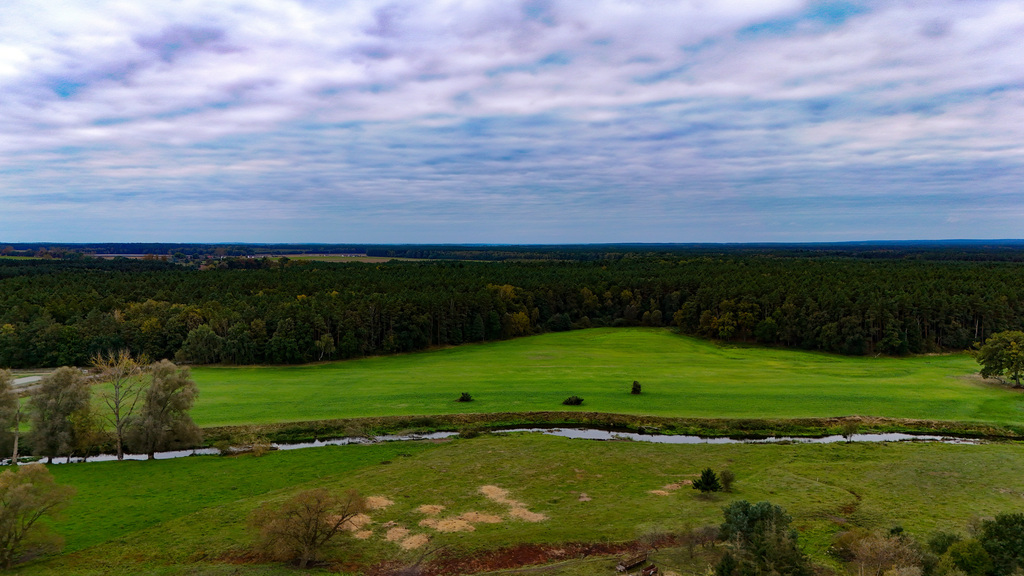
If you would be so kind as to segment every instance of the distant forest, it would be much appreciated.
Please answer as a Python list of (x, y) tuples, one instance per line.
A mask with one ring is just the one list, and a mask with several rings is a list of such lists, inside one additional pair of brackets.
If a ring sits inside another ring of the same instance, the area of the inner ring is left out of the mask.
[[(710, 253), (688, 248), (673, 252), (615, 250), (594, 258), (591, 248), (559, 247), (570, 259), (492, 261), (447, 260), (337, 263), (276, 258), (223, 257), (198, 265), (123, 258), (108, 260), (86, 257), (36, 259), (0, 258), (0, 367), (19, 368), (87, 364), (92, 355), (125, 347), (156, 360), (166, 358), (196, 363), (289, 364), (415, 351), (429, 347), (599, 326), (675, 326), (683, 333), (721, 340), (788, 346), (852, 355), (902, 355), (966, 349), (995, 331), (1024, 328), (1024, 267), (1015, 261), (1021, 249), (977, 250), (975, 255), (998, 254), (994, 261), (962, 256), (972, 245), (945, 252), (924, 246), (893, 250), (892, 257), (864, 257), (860, 250), (804, 256), (792, 249), (776, 250), (747, 246)], [(511, 247), (497, 247), (496, 253), (515, 253)]]
[[(85, 257), (38, 259), (0, 258), (0, 367), (18, 368), (86, 364), (94, 353), (125, 348), (153, 359), (174, 358), (195, 363), (286, 364), (384, 354), (597, 326), (676, 326), (682, 333), (731, 342), (752, 342), (854, 355), (877, 354), (895, 355), (965, 349), (996, 331), (1024, 328), (1024, 268), (1019, 262), (1024, 246), (1009, 244), (996, 251), (968, 243), (951, 250), (924, 243), (905, 246), (874, 245), (844, 250), (823, 245), (771, 249), (767, 247), (663, 248), (629, 252), (629, 246), (602, 251), (592, 247), (557, 247), (566, 258), (555, 258), (554, 249), (502, 247), (418, 247), (419, 251), (486, 252), (471, 260), (398, 261), (381, 264), (301, 261), (278, 258), (221, 258), (200, 266), (150, 260), (103, 260)], [(544, 260), (527, 257), (546, 253)]]
[(719, 256), (830, 257), (872, 259), (896, 259), (1024, 262), (1024, 240), (961, 240), (957, 241), (912, 241), (817, 243), (712, 244), (702, 243), (678, 244), (588, 244), (566, 245), (449, 245), (309, 244), (198, 244), (176, 243), (22, 243), (0, 244), (0, 256), (9, 256), (75, 259), (85, 256), (114, 255), (150, 256), (154, 259), (187, 260), (228, 257), (276, 257), (292, 255), (315, 255), (364, 254), (368, 256), (425, 259), (495, 261), (516, 260), (562, 260), (583, 261), (606, 260), (638, 255), (697, 256)]

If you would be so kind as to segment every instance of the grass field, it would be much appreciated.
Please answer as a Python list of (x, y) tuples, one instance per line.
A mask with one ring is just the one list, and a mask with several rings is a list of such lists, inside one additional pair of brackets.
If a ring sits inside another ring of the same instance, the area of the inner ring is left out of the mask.
[[(571, 440), (534, 434), (484, 435), (478, 438), (274, 452), (263, 457), (198, 457), (165, 461), (51, 465), (57, 480), (79, 490), (65, 517), (53, 525), (67, 539), (67, 553), (20, 567), (16, 573), (85, 575), (116, 574), (260, 576), (296, 573), (294, 569), (260, 562), (253, 554), (244, 520), (255, 507), (311, 487), (354, 488), (392, 503), (371, 513), (360, 539), (350, 538), (330, 556), (332, 572), (363, 573), (387, 559), (413, 563), (424, 550), (441, 546), (450, 558), (482, 558), (502, 547), (628, 542), (653, 532), (676, 532), (720, 522), (722, 506), (733, 500), (772, 501), (791, 512), (805, 548), (819, 563), (833, 562), (824, 554), (834, 534), (849, 526), (886, 530), (898, 524), (923, 539), (936, 529), (961, 532), (974, 517), (1024, 510), (1024, 443), (981, 444), (677, 445)], [(202, 392), (192, 415), (202, 427), (376, 416), (567, 410), (560, 402), (572, 393), (586, 398), (579, 411), (701, 418), (791, 418), (857, 415), (1024, 425), (1024, 395), (973, 376), (978, 367), (967, 354), (897, 358), (856, 358), (778, 349), (718, 345), (660, 329), (585, 330), (395, 356), (295, 367), (196, 367), (193, 373)], [(685, 484), (707, 467), (735, 472), (735, 492), (704, 500)], [(612, 558), (590, 558), (559, 563), (548, 574), (560, 576), (611, 573)], [(703, 574), (705, 561), (667, 549), (658, 556), (661, 566), (685, 574)], [(628, 394), (633, 380), (642, 382), (643, 395)], [(434, 516), (420, 509), (424, 504), (445, 507)], [(474, 403), (455, 402), (460, 392), (471, 392)]]
[[(54, 529), (66, 536), (69, 554), (19, 568), (20, 574), (295, 574), (294, 570), (253, 562), (249, 554), (250, 538), (243, 525), (249, 512), (263, 501), (284, 498), (304, 488), (323, 486), (339, 490), (351, 488), (392, 500), (391, 506), (371, 512), (365, 540), (350, 539), (331, 559), (353, 572), (387, 559), (414, 560), (422, 549), (403, 550), (399, 543), (385, 540), (388, 529), (398, 527), (429, 539), (428, 547), (443, 545), (455, 556), (477, 555), (507, 545), (576, 542), (615, 542), (633, 540), (648, 532), (677, 531), (721, 522), (721, 507), (732, 500), (772, 501), (791, 512), (806, 550), (818, 561), (828, 561), (824, 554), (833, 534), (850, 525), (882, 530), (898, 525), (923, 539), (937, 529), (962, 532), (971, 518), (1024, 510), (1024, 447), (1019, 443), (976, 445), (908, 444), (757, 445), (668, 445), (573, 440), (530, 434), (425, 443), (335, 447), (272, 453), (263, 457), (200, 457), (178, 460), (52, 466), (56, 479), (79, 489), (73, 505)], [(705, 467), (735, 471), (735, 492), (704, 500), (684, 484)], [(472, 523), (474, 530), (445, 533), (419, 523), (431, 517), (418, 509), (426, 504), (446, 507), (436, 518), (447, 519), (470, 512), (492, 515), (494, 523)], [(488, 498), (481, 487), (500, 487), (535, 516), (516, 517), (511, 507)], [(595, 573), (610, 572), (613, 561), (604, 559)]]
[[(1024, 394), (977, 379), (977, 364), (966, 354), (901, 358), (847, 357), (782, 349), (727, 346), (679, 335), (664, 329), (622, 328), (580, 330), (410, 354), (295, 367), (197, 367), (192, 371), (202, 393), (192, 415), (201, 426), (299, 421), (367, 416), (562, 410), (561, 400), (573, 394), (585, 397), (581, 411), (705, 418), (788, 418), (856, 415), (1012, 424), (1024, 424)], [(643, 394), (635, 396), (628, 393), (634, 379), (642, 383)], [(476, 400), (470, 403), (454, 402), (461, 392), (470, 392)]]

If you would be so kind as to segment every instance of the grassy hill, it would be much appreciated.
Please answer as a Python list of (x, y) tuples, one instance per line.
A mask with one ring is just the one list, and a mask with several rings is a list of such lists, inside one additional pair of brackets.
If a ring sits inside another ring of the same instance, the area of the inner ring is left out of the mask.
[[(791, 418), (853, 415), (1013, 424), (1024, 424), (1024, 394), (980, 381), (975, 361), (965, 354), (895, 358), (849, 357), (784, 349), (726, 346), (679, 335), (665, 329), (621, 328), (574, 331), (410, 354), (295, 367), (197, 367), (192, 371), (202, 393), (192, 415), (201, 426), (281, 422), (371, 416), (562, 410), (561, 401), (574, 393), (586, 399), (581, 411), (705, 418)], [(461, 392), (470, 392), (476, 400), (470, 403), (454, 402)], [(642, 383), (643, 395), (628, 394), (634, 379)]]

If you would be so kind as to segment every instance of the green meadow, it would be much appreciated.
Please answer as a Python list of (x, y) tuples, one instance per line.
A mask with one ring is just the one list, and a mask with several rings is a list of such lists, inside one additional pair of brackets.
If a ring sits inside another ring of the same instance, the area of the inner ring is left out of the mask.
[[(293, 367), (197, 367), (192, 370), (201, 392), (192, 417), (202, 426), (268, 423), (372, 416), (563, 410), (561, 401), (572, 394), (586, 399), (580, 411), (700, 418), (789, 418), (847, 416), (851, 415), (1009, 424), (1024, 423), (1024, 394), (977, 378), (977, 364), (966, 354), (906, 357), (849, 357), (785, 349), (723, 345), (676, 334), (666, 329), (622, 328), (581, 330), (408, 354)], [(461, 392), (470, 392), (476, 401), (469, 403), (454, 402)], [(642, 384), (642, 395), (628, 394), (634, 379)]]
[[(114, 574), (262, 576), (298, 573), (293, 568), (260, 560), (245, 521), (261, 503), (281, 501), (307, 488), (355, 489), (384, 503), (325, 556), (329, 562), (312, 573), (373, 574), (385, 562), (414, 563), (429, 550), (444, 550), (431, 563), (489, 557), (497, 550), (519, 546), (624, 545), (654, 533), (678, 533), (721, 522), (721, 508), (733, 500), (770, 501), (792, 513), (803, 546), (816, 562), (836, 567), (827, 550), (835, 534), (852, 526), (884, 531), (898, 525), (923, 540), (936, 530), (963, 532), (976, 518), (1024, 510), (1024, 444), (844, 443), (825, 445), (678, 445), (572, 440), (533, 434), (485, 434), (476, 438), (278, 451), (267, 454), (50, 466), (58, 481), (78, 489), (69, 509), (52, 527), (68, 542), (64, 554), (33, 561), (14, 571), (26, 575), (89, 575)], [(783, 419), (855, 415), (1015, 425), (1024, 424), (1024, 394), (976, 377), (977, 364), (966, 354), (893, 358), (850, 357), (748, 346), (723, 346), (657, 328), (583, 330), (410, 354), (295, 367), (198, 367), (192, 370), (201, 392), (192, 416), (203, 427), (365, 417), (570, 410), (560, 402), (571, 394), (586, 398), (579, 411), (688, 418)], [(737, 477), (733, 492), (702, 498), (687, 485), (705, 467), (731, 470)], [(612, 572), (613, 555), (555, 562), (545, 573), (562, 576)], [(658, 565), (681, 574), (704, 573), (708, 559), (671, 548), (657, 552)], [(455, 402), (461, 391), (473, 394), (474, 403)], [(634, 379), (642, 384), (642, 395), (629, 394)]]
[[(424, 550), (444, 546), (448, 554), (464, 558), (511, 545), (631, 541), (654, 532), (679, 532), (721, 521), (721, 507), (734, 500), (769, 501), (783, 506), (793, 517), (804, 547), (816, 561), (830, 563), (825, 552), (834, 534), (851, 526), (885, 530), (898, 525), (923, 540), (938, 529), (963, 533), (971, 519), (1024, 508), (1024, 447), (1018, 443), (975, 445), (922, 444), (740, 445), (669, 445), (571, 440), (534, 434), (492, 435), (434, 443), (420, 442), (322, 448), (270, 453), (262, 457), (197, 457), (166, 461), (63, 465), (50, 467), (59, 482), (77, 487), (78, 493), (63, 519), (53, 527), (67, 539), (67, 553), (18, 568), (19, 574), (296, 574), (295, 569), (256, 561), (244, 520), (263, 501), (281, 500), (305, 488), (358, 489), (363, 495), (385, 497), (391, 504), (371, 512), (359, 538), (345, 537), (328, 556), (333, 571), (364, 573), (382, 561), (414, 562)], [(704, 499), (685, 484), (707, 466), (736, 473), (735, 491)], [(452, 532), (441, 531), (428, 521), (473, 517), (470, 512), (490, 518)], [(516, 515), (512, 506), (487, 496), (496, 487), (529, 512)], [(593, 560), (595, 573), (610, 573), (615, 559)], [(664, 568), (689, 572), (667, 555)], [(390, 542), (387, 533), (396, 527), (405, 532)], [(415, 536), (419, 547), (403, 548), (403, 542)], [(443, 510), (424, 513), (423, 505), (444, 506)]]

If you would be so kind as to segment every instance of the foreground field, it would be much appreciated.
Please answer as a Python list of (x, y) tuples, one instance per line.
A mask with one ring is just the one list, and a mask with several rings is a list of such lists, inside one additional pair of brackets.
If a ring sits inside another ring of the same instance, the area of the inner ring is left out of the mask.
[[(881, 530), (897, 525), (922, 538), (939, 529), (962, 532), (971, 518), (1024, 510), (1024, 446), (1018, 443), (979, 445), (905, 444), (765, 445), (696, 445), (680, 446), (573, 440), (530, 434), (443, 442), (336, 447), (272, 453), (263, 457), (198, 457), (181, 460), (52, 466), (58, 481), (79, 488), (73, 505), (54, 529), (66, 536), (69, 554), (21, 568), (23, 574), (295, 574), (292, 569), (261, 563), (252, 555), (244, 518), (264, 500), (282, 499), (304, 488), (323, 486), (338, 490), (354, 488), (392, 503), (370, 513), (360, 539), (350, 538), (330, 558), (336, 571), (363, 572), (385, 560), (414, 561), (425, 550), (444, 545), (448, 563), (468, 557), (485, 558), (490, 551), (506, 546), (630, 541), (652, 532), (675, 532), (720, 522), (722, 506), (733, 500), (768, 501), (784, 506), (794, 517), (806, 550), (818, 561), (830, 562), (824, 553), (834, 533), (852, 525)], [(707, 501), (685, 484), (706, 466), (736, 472), (735, 491)], [(459, 531), (444, 532), (429, 520), (448, 520)], [(605, 559), (595, 573), (604, 573), (614, 563)], [(516, 500), (526, 512), (517, 512), (509, 500)], [(424, 505), (444, 506), (443, 511), (424, 509)], [(687, 567), (667, 565), (686, 574)]]
[[(196, 367), (193, 372), (202, 393), (192, 415), (201, 426), (299, 421), (366, 416), (560, 410), (562, 400), (573, 394), (585, 397), (585, 411), (704, 418), (788, 418), (854, 415), (1014, 424), (1024, 423), (1024, 394), (978, 380), (976, 363), (966, 354), (901, 358), (847, 357), (782, 349), (724, 346), (658, 329), (617, 329), (581, 330), (397, 356), (381, 357), (299, 367)], [(643, 395), (634, 396), (628, 393), (634, 379), (642, 383)], [(470, 403), (454, 402), (461, 392), (470, 392), (476, 400)]]

